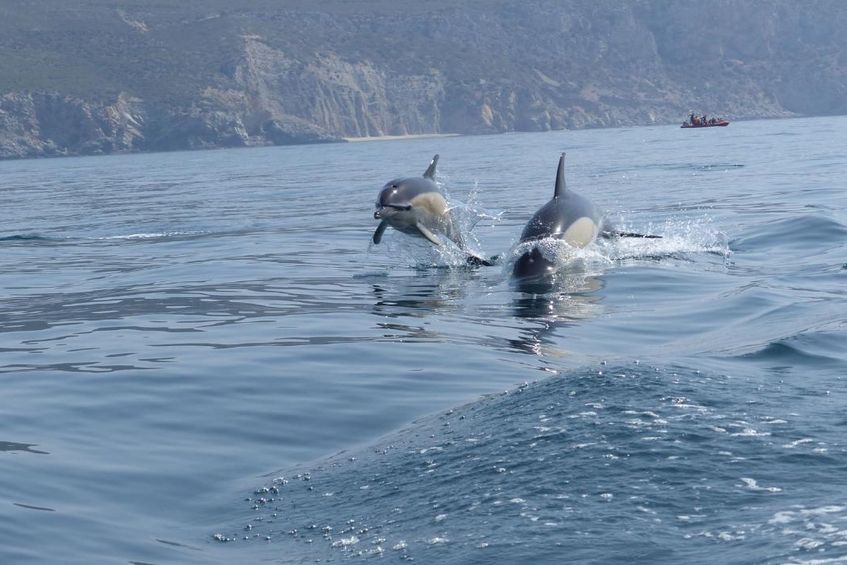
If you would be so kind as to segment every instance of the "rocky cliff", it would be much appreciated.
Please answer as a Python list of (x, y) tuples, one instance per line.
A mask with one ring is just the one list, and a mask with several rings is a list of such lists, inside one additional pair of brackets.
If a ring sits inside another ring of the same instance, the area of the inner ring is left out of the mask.
[(434, 133), (488, 133), (679, 122), (690, 110), (738, 118), (847, 113), (847, 4), (838, 0), (706, 0), (631, 0), (529, 0), (519, 3), (497, 0), (407, 2), (403, 0), (249, 0), (236, 4), (219, 0), (128, 0), (117, 6), (97, 0), (44, 0), (38, 4), (9, 0), (0, 4), (0, 158), (323, 142), (349, 137)]

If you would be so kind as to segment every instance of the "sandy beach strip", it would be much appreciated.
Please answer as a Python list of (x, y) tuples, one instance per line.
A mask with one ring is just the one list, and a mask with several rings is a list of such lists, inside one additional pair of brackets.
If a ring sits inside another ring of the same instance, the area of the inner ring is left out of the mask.
[(374, 136), (368, 137), (348, 137), (342, 138), (348, 142), (358, 142), (381, 141), (388, 141), (414, 139), (436, 138), (447, 137), (455, 137), (461, 135), (457, 133), (446, 133), (444, 134), (432, 133), (430, 134), (419, 134), (397, 135)]

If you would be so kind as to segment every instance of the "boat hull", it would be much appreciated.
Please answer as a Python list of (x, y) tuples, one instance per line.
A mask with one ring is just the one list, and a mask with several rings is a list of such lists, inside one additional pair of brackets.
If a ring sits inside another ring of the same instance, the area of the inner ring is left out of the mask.
[(717, 127), (721, 127), (728, 126), (730, 122), (726, 120), (722, 120), (715, 123), (707, 124), (695, 125), (685, 122), (681, 125), (681, 128), (698, 128)]

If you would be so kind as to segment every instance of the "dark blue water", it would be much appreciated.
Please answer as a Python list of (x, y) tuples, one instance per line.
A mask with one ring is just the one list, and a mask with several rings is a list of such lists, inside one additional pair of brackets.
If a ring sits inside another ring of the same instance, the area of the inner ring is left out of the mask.
[[(382, 559), (438, 563), (544, 562), (731, 563), (824, 563), (847, 559), (847, 125), (847, 118), (737, 122), (719, 131), (661, 127), (0, 163), (0, 560), (4, 563), (285, 563)], [(593, 199), (622, 229), (662, 234), (664, 239), (603, 242), (568, 257), (552, 291), (529, 295), (509, 283), (507, 266), (466, 269), (459, 258), (389, 229), (381, 246), (371, 246), (373, 200), (385, 180), (422, 173), (434, 153), (441, 153), (440, 178), (476, 250), (508, 258), (525, 222), (552, 194), (557, 156), (567, 150), (569, 187)]]

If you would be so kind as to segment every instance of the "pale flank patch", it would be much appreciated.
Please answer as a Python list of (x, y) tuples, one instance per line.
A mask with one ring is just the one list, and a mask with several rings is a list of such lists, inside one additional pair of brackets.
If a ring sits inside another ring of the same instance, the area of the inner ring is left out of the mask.
[(593, 241), (597, 233), (597, 227), (594, 221), (588, 217), (581, 217), (570, 225), (563, 235), (563, 239), (570, 245), (576, 247), (584, 247)]
[(445, 216), (447, 209), (447, 203), (443, 196), (437, 192), (429, 192), (418, 195), (409, 202), (414, 208), (418, 208), (426, 211), (435, 216)]

